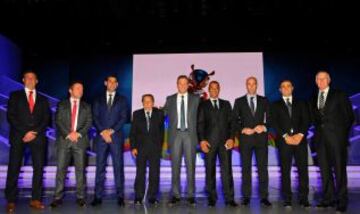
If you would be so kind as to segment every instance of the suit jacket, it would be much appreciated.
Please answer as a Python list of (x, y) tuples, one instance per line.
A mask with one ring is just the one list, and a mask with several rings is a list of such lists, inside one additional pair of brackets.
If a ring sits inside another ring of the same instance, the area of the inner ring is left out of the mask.
[(222, 99), (218, 99), (219, 110), (216, 110), (213, 106), (213, 104), (209, 98), (208, 100), (204, 101), (199, 105), (198, 116), (198, 123), (197, 127), (198, 131), (199, 141), (206, 140), (212, 145), (219, 144), (225, 144), (226, 140), (234, 137), (232, 130), (232, 110), (230, 102)]
[[(241, 138), (246, 138), (250, 137), (243, 134), (241, 134), (241, 130), (244, 128), (254, 128), (258, 125), (265, 125), (268, 131), (269, 130), (270, 116), (270, 107), (267, 98), (259, 95), (257, 95), (256, 113), (253, 117), (250, 107), (248, 103), (247, 97), (246, 95), (236, 99), (234, 104), (233, 113), (234, 132), (240, 132), (240, 137)], [(255, 134), (252, 136), (261, 136), (265, 138), (267, 137), (267, 134), (264, 132), (260, 134)], [(242, 141), (245, 139), (240, 139)]]
[[(123, 136), (122, 131), (123, 127), (127, 121), (128, 117), (128, 108), (127, 103), (125, 98), (117, 93), (116, 93), (114, 98), (113, 103), (110, 109), (108, 109), (106, 97), (106, 93), (102, 94), (104, 95), (97, 97), (94, 102), (92, 107), (93, 113), (93, 121), (98, 133), (99, 133), (106, 129), (113, 129), (114, 131), (112, 138), (114, 142), (122, 142)], [(102, 139), (101, 136), (97, 139)]]
[(144, 109), (139, 109), (133, 113), (133, 118), (131, 126), (130, 134), (130, 138), (131, 148), (141, 150), (147, 148), (151, 150), (152, 149), (157, 152), (160, 152), (162, 145), (164, 141), (164, 115), (163, 111), (156, 108), (153, 108), (150, 120), (150, 128), (148, 132), (145, 113)]
[(318, 93), (313, 97), (310, 104), (312, 122), (314, 123), (316, 131), (314, 138), (315, 142), (319, 142), (320, 138), (320, 133), (328, 135), (334, 137), (330, 137), (334, 143), (344, 143), (344, 145), (348, 145), (348, 137), (350, 129), (354, 121), (354, 115), (351, 102), (344, 92), (334, 89), (330, 88), (325, 102), (324, 113), (323, 115), (319, 110), (317, 105), (318, 99)]
[[(70, 132), (71, 128), (71, 104), (69, 99), (65, 99), (67, 100), (60, 101), (58, 104), (55, 119), (57, 131), (57, 146), (66, 146), (70, 141), (66, 138)], [(92, 124), (91, 108), (89, 104), (81, 100), (80, 102), (77, 123), (76, 132), (80, 133), (81, 135), (78, 142), (77, 141), (77, 146), (86, 149), (89, 145), (88, 132)]]
[(34, 108), (32, 114), (30, 111), (25, 89), (12, 92), (8, 101), (7, 114), (7, 118), (10, 125), (10, 143), (22, 143), (22, 139), (28, 131), (34, 131), (38, 133), (34, 141), (45, 141), (45, 135), (46, 129), (49, 124), (50, 114), (49, 104), (47, 99), (44, 96), (37, 92), (36, 95)]
[[(170, 145), (174, 142), (177, 130), (178, 121), (177, 106), (177, 93), (167, 97), (164, 109), (164, 113), (168, 116), (169, 120), (168, 133), (169, 131), (168, 137), (169, 145)], [(187, 102), (188, 108), (187, 114), (188, 124), (188, 130), (190, 134), (191, 139), (194, 144), (198, 144), (197, 131), (197, 114), (198, 108), (200, 101), (200, 97), (192, 94), (188, 92), (188, 104)]]
[(287, 107), (285, 101), (281, 99), (273, 103), (271, 107), (271, 123), (277, 134), (279, 142), (285, 143), (284, 140), (283, 135), (287, 134), (291, 135), (299, 133), (305, 134), (302, 142), (306, 142), (306, 137), (310, 122), (310, 117), (308, 107), (306, 103), (293, 98), (292, 103), (292, 110), (291, 117)]

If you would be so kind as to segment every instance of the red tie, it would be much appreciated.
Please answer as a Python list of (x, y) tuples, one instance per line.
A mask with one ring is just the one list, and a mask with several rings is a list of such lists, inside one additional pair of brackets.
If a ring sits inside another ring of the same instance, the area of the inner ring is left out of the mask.
[(73, 102), (73, 106), (71, 116), (71, 131), (76, 131), (75, 123), (77, 110), (77, 104), (75, 99)]
[(29, 95), (28, 100), (30, 112), (33, 113), (34, 105), (35, 105), (33, 95), (33, 91), (29, 91)]

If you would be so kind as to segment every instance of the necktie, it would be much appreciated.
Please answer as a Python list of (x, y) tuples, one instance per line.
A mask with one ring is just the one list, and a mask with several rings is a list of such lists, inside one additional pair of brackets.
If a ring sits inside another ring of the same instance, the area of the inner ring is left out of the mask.
[(35, 104), (33, 95), (33, 91), (29, 91), (28, 103), (29, 105), (30, 112), (33, 113), (34, 106)]
[(150, 112), (147, 111), (146, 113), (146, 117), (147, 131), (151, 130), (150, 129)]
[(251, 112), (254, 117), (255, 114), (255, 108), (254, 97), (250, 97), (250, 104)]
[(181, 110), (180, 125), (180, 129), (181, 131), (185, 131), (186, 130), (185, 123), (185, 108), (184, 97), (182, 94), (181, 99)]
[(75, 123), (77, 110), (77, 102), (75, 99), (73, 102), (73, 106), (71, 114), (71, 131), (76, 131)]
[(217, 100), (213, 100), (213, 107), (217, 110), (219, 110), (218, 103), (217, 105)]
[(324, 92), (322, 92), (320, 93), (319, 102), (319, 110), (322, 111), (325, 105), (325, 99)]
[(286, 98), (286, 104), (290, 117), (292, 116), (292, 103), (290, 102), (290, 98)]
[(110, 109), (112, 105), (112, 94), (109, 94), (109, 96), (107, 104), (108, 109)]

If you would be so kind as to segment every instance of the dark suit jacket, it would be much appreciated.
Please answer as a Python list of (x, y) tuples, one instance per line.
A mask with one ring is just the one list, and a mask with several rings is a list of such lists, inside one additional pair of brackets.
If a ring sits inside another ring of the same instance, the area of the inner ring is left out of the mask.
[(327, 97), (324, 109), (324, 114), (322, 115), (318, 108), (317, 104), (318, 100), (318, 92), (312, 99), (310, 105), (312, 122), (314, 123), (316, 131), (314, 141), (319, 142), (321, 136), (319, 134), (321, 133), (330, 136), (331, 141), (335, 143), (344, 143), (346, 146), (348, 143), (348, 137), (350, 129), (354, 121), (354, 115), (351, 102), (344, 92), (334, 89), (330, 88)]
[(146, 118), (144, 109), (139, 109), (133, 113), (133, 118), (131, 126), (130, 137), (131, 148), (133, 149), (135, 148), (140, 151), (146, 148), (158, 152), (160, 152), (162, 145), (164, 141), (164, 115), (163, 111), (156, 108), (153, 108), (151, 117), (150, 122), (150, 129), (148, 132), (147, 129)]
[(112, 138), (114, 142), (122, 142), (123, 135), (122, 130), (124, 125), (127, 121), (128, 117), (128, 108), (126, 100), (123, 96), (121, 96), (116, 93), (114, 98), (113, 103), (110, 109), (108, 109), (106, 99), (106, 91), (103, 95), (98, 97), (94, 102), (92, 107), (93, 113), (93, 121), (98, 133), (106, 129), (113, 129), (114, 131)]
[[(56, 121), (57, 135), (57, 146), (66, 146), (67, 143), (72, 143), (66, 138), (70, 132), (71, 128), (71, 104), (69, 99), (65, 99), (67, 100), (60, 101), (58, 104), (55, 121)], [(77, 143), (78, 146), (85, 149), (89, 146), (88, 132), (92, 124), (91, 108), (89, 104), (81, 100), (80, 103), (77, 123), (77, 127), (76, 131), (82, 136)]]
[[(281, 99), (273, 103), (271, 107), (271, 121), (272, 127), (276, 130), (278, 141), (284, 143), (283, 135), (287, 134), (290, 135), (300, 133), (304, 134), (303, 142), (306, 142), (306, 137), (310, 122), (310, 117), (308, 107), (306, 103), (293, 98), (292, 103), (292, 111), (291, 118), (288, 109), (284, 100)], [(293, 130), (293, 132), (290, 131)]]
[(7, 115), (8, 121), (10, 125), (10, 143), (22, 143), (22, 139), (28, 131), (34, 131), (38, 133), (34, 141), (45, 140), (45, 133), (46, 129), (49, 124), (50, 113), (49, 104), (46, 98), (39, 93), (36, 93), (35, 104), (34, 108), (33, 113), (30, 113), (29, 107), (25, 90), (23, 89), (11, 93), (8, 103), (7, 111)]
[(247, 136), (241, 133), (242, 128), (254, 128), (258, 125), (265, 125), (269, 131), (270, 113), (270, 108), (269, 103), (266, 97), (261, 96), (257, 95), (257, 100), (255, 116), (252, 115), (250, 107), (248, 103), (247, 97), (246, 95), (236, 99), (234, 104), (233, 113), (234, 131), (240, 132), (240, 141), (245, 141), (241, 138), (251, 139), (249, 137), (257, 136), (261, 136), (266, 142), (267, 137), (267, 133), (264, 132), (260, 134), (255, 134), (252, 136)]
[(210, 99), (204, 101), (199, 105), (198, 116), (198, 123), (197, 127), (198, 131), (199, 141), (206, 140), (212, 145), (219, 144), (225, 144), (226, 140), (233, 138), (232, 125), (232, 110), (230, 102), (226, 100), (219, 99), (219, 110), (215, 109)]

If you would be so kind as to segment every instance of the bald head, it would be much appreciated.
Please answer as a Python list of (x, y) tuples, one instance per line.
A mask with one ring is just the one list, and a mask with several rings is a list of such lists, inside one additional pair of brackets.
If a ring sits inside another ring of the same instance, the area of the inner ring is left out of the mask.
[(251, 76), (252, 77), (248, 77), (246, 80), (246, 86), (248, 94), (253, 95), (255, 95), (257, 91), (257, 79), (255, 77)]

